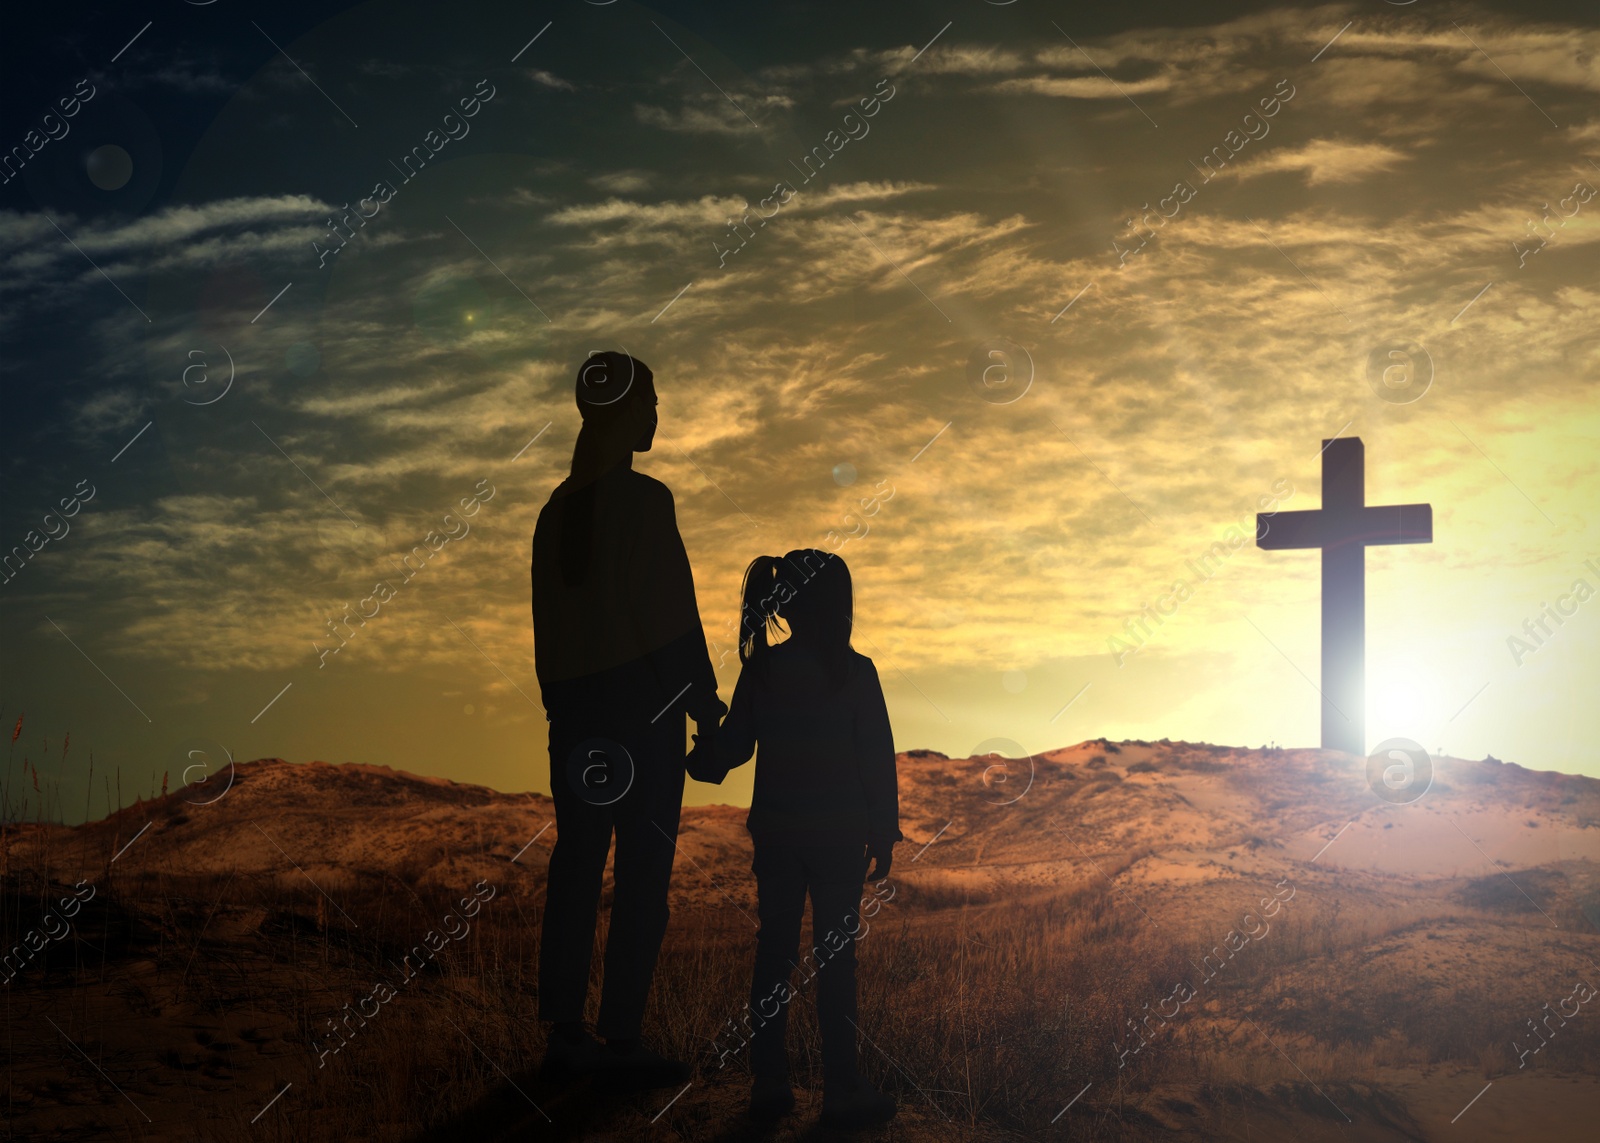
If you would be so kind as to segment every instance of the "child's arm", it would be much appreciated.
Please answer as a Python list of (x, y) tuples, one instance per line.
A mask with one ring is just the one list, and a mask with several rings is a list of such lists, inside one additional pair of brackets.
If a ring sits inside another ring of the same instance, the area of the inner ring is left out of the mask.
[(753, 704), (753, 684), (750, 679), (750, 672), (742, 670), (734, 691), (731, 708), (707, 744), (701, 742), (697, 734), (695, 752), (709, 756), (697, 764), (698, 773), (690, 773), (697, 780), (719, 785), (729, 770), (742, 765), (750, 759), (755, 749), (755, 724)]
[(867, 801), (869, 826), (868, 835), (869, 852), (877, 864), (875, 881), (887, 875), (893, 843), (904, 839), (899, 827), (897, 770), (892, 731), (878, 675), (870, 659), (863, 657), (866, 667), (856, 719), (856, 735), (861, 778)]

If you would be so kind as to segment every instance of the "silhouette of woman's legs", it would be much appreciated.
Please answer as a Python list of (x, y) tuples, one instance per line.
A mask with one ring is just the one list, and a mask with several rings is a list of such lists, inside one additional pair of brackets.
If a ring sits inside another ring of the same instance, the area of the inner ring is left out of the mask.
[(596, 1032), (608, 1040), (637, 1040), (647, 997), (670, 914), (668, 895), (675, 853), (684, 784), (684, 720), (682, 714), (664, 719), (635, 737), (634, 784), (613, 808), (616, 833), (615, 890), (605, 956), (605, 977)]
[(790, 980), (799, 944), (806, 891), (805, 871), (792, 847), (764, 846), (757, 841), (753, 868), (757, 878), (759, 929), (748, 1016), (751, 1029), (750, 1064), (755, 1079), (788, 1079), (788, 1059), (785, 1042)]
[(567, 753), (584, 735), (559, 720), (552, 720), (550, 732), (551, 784), (557, 822), (557, 838), (550, 857), (539, 963), (539, 1018), (550, 1021), (573, 1022), (582, 1021), (590, 971), (598, 905), (604, 867), (611, 840), (611, 810), (589, 804), (574, 793), (568, 782), (566, 768)]

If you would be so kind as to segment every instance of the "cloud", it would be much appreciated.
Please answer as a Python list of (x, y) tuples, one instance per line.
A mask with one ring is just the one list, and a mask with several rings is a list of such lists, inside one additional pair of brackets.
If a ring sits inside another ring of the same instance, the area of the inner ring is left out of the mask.
[(1099, 75), (1086, 75), (1069, 77), (1041, 76), (1004, 80), (994, 85), (994, 90), (1001, 94), (1031, 94), (1080, 99), (1118, 99), (1130, 94), (1135, 95), (1169, 90), (1173, 84), (1170, 78), (1159, 76), (1137, 81), (1118, 83)]
[(181, 55), (156, 67), (146, 67), (142, 69), (127, 69), (116, 76), (117, 86), (135, 89), (144, 86), (169, 87), (187, 95), (213, 95), (232, 92), (238, 88), (239, 83), (225, 75), (214, 61), (202, 61)]
[(924, 54), (916, 65), (919, 74), (984, 76), (1014, 72), (1028, 66), (1032, 53), (1000, 49), (998, 45), (983, 49), (967, 45), (935, 46)]
[[(125, 222), (112, 219), (83, 223), (67, 214), (56, 219), (80, 247), (92, 254), (117, 254), (132, 251), (161, 250), (183, 244), (214, 230), (293, 224), (318, 226), (333, 206), (306, 195), (279, 195), (275, 196), (230, 198), (197, 205), (168, 207), (155, 214)], [(55, 236), (59, 243), (60, 234), (43, 213), (0, 211), (0, 254), (7, 255)], [(247, 232), (230, 236), (242, 242), (255, 241), (273, 242), (273, 235)]]
[[(1444, 512), (1476, 517), (1521, 562), (1486, 586), (1417, 592), (1419, 614), (1450, 598), (1475, 616), (1507, 592), (1537, 593), (1546, 555), (1516, 512), (1546, 526), (1492, 466), (1500, 466), (1569, 535), (1599, 472), (1589, 427), (1597, 315), (1588, 206), (1523, 267), (1510, 246), (1583, 172), (1565, 146), (1594, 126), (1547, 132), (1539, 113), (1454, 30), (1368, 15), (1310, 64), (1349, 16), (1340, 8), (1090, 39), (963, 44), (847, 49), (769, 71), (775, 94), (729, 93), (762, 124), (795, 102), (825, 108), (858, 78), (892, 74), (901, 90), (884, 118), (720, 265), (711, 245), (783, 174), (783, 156), (720, 94), (597, 93), (596, 119), (664, 131), (613, 171), (588, 135), (542, 168), (474, 184), (472, 232), (506, 279), (433, 218), (455, 249), (392, 235), (381, 261), (352, 262), (312, 310), (283, 309), (253, 328), (238, 390), (206, 420), (180, 421), (120, 376), (77, 413), (85, 432), (126, 433), (148, 416), (184, 491), (109, 514), (47, 586), (102, 609), (106, 642), (164, 664), (300, 668), (331, 607), (366, 594), (383, 558), (405, 551), (482, 475), (502, 489), (473, 530), (339, 656), (338, 670), (389, 672), (483, 660), (431, 611), (455, 615), (485, 654), (523, 684), (532, 676), (525, 565), (531, 521), (563, 471), (578, 426), (570, 389), (573, 364), (592, 345), (626, 345), (657, 369), (662, 437), (636, 464), (672, 486), (710, 632), (737, 614), (739, 572), (755, 552), (839, 541), (857, 577), (862, 645), (918, 679), (1106, 653), (1106, 641), (1282, 478), (1296, 488), (1290, 507), (1316, 506), (1317, 442), (1341, 430), (1369, 441), (1373, 497), (1438, 498), (1441, 544), (1412, 560), (1479, 561)], [(57, 219), (111, 273), (289, 253), (331, 208), (308, 195), (198, 203), (130, 223)], [(1140, 655), (1218, 664), (1281, 661), (1242, 621), (1246, 613), (1304, 665), (1316, 658), (1279, 631), (1314, 635), (1315, 563), (1240, 551)], [(72, 322), (106, 373), (129, 368), (121, 302), (39, 214), (0, 213), (8, 285), (98, 280), (99, 321)], [(1123, 266), (1110, 246), (1141, 202), (1169, 187), (1285, 74), (1301, 89), (1261, 142), (1210, 181)], [(1590, 86), (1586, 29), (1467, 29), (1561, 123)], [(1417, 406), (1387, 405), (1368, 386), (1367, 356), (1391, 335), (1425, 343), (1440, 373)], [(417, 324), (418, 288), (432, 280), (472, 281), (490, 301), (487, 328), (450, 338)], [(1001, 336), (1030, 354), (1033, 386), (1015, 405), (989, 404), (972, 385), (968, 363)], [(325, 527), (346, 528), (317, 485), (382, 543), (341, 549)], [(319, 373), (298, 380), (279, 364), (298, 341), (318, 345)], [(160, 326), (146, 347), (152, 361), (180, 361), (189, 344)], [(496, 673), (483, 685), (526, 707)], [(844, 462), (860, 473), (848, 489), (831, 475)], [(1123, 97), (1128, 93), (1162, 125), (1153, 131)], [(294, 461), (257, 437), (253, 418)]]
[(1409, 156), (1397, 148), (1379, 143), (1362, 143), (1318, 138), (1297, 148), (1269, 151), (1235, 166), (1224, 168), (1213, 177), (1233, 177), (1242, 180), (1280, 171), (1302, 171), (1309, 186), (1356, 182), (1376, 174), (1387, 173)]
[(691, 201), (665, 201), (651, 205), (618, 198), (610, 198), (603, 202), (565, 207), (548, 215), (546, 220), (554, 225), (581, 227), (618, 221), (622, 221), (648, 229), (692, 222), (701, 223), (719, 221), (743, 206), (742, 200), (706, 195)]
[[(324, 236), (322, 221), (335, 207), (304, 194), (223, 199), (203, 204), (169, 207), (148, 216), (127, 221), (114, 216), (83, 220), (68, 214), (49, 216), (42, 212), (0, 211), (0, 297), (26, 295), (31, 306), (60, 305), (86, 291), (105, 290), (108, 278), (113, 284), (162, 273), (201, 270), (259, 259), (285, 260), (308, 257), (311, 242)], [(15, 328), (20, 316), (13, 305), (0, 320), (0, 328)], [(399, 234), (377, 236), (375, 246), (403, 240)]]
[(537, 84), (551, 89), (569, 91), (575, 91), (576, 87), (570, 82), (542, 69), (526, 69), (523, 74)]
[(93, 395), (78, 408), (76, 419), (84, 430), (93, 434), (102, 434), (131, 428), (139, 423), (149, 403), (133, 390), (121, 387), (103, 390)]
[(605, 192), (616, 195), (635, 194), (649, 189), (654, 180), (650, 171), (626, 170), (595, 175), (588, 180), (590, 184)]
[(1421, 30), (1394, 23), (1375, 31), (1353, 29), (1339, 40), (1345, 53), (1414, 57), (1431, 53), (1449, 58), (1460, 72), (1504, 83), (1508, 77), (1528, 83), (1600, 92), (1600, 29), (1528, 22), (1503, 23), (1495, 17), (1483, 15), (1478, 20)]
[(885, 201), (899, 198), (909, 194), (937, 190), (934, 184), (917, 182), (863, 181), (830, 186), (820, 191), (801, 192), (795, 201), (795, 207), (800, 210), (823, 210), (842, 202), (862, 202)]
[(634, 109), (638, 122), (674, 133), (718, 135), (742, 135), (759, 133), (760, 127), (735, 108), (725, 103), (698, 103), (685, 105), (674, 111), (648, 104), (636, 104)]

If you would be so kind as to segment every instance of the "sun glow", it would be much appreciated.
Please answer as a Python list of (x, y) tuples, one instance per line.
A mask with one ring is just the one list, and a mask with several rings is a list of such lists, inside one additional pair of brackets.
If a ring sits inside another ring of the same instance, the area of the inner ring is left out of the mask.
[(1453, 711), (1447, 708), (1452, 696), (1444, 678), (1428, 666), (1423, 655), (1398, 654), (1382, 658), (1369, 657), (1366, 682), (1367, 748), (1391, 737), (1410, 737), (1432, 753), (1441, 743), (1424, 741), (1425, 737), (1436, 737), (1443, 732)]

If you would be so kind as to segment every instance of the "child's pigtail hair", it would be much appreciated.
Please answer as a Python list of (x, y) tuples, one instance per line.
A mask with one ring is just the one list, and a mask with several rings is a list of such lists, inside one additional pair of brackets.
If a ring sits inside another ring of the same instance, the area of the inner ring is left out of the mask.
[(777, 578), (780, 561), (779, 557), (762, 555), (755, 558), (747, 568), (743, 581), (739, 651), (741, 664), (763, 659), (770, 646), (769, 635), (783, 631), (776, 614), (779, 601)]

